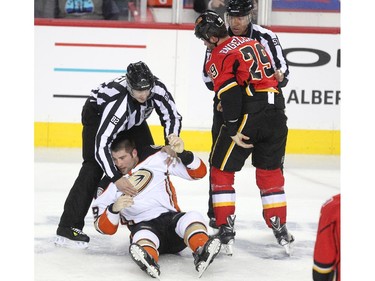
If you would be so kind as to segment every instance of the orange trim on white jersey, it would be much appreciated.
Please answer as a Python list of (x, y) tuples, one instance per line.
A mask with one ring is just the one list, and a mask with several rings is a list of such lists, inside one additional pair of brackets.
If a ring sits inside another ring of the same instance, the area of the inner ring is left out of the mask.
[(114, 215), (118, 217), (118, 222), (119, 220), (119, 214), (113, 214), (108, 211), (108, 209), (106, 209), (104, 213), (95, 220), (94, 225), (97, 231), (98, 231), (103, 234), (112, 235), (117, 232), (118, 226), (120, 224), (113, 224), (109, 218), (108, 218), (107, 214), (112, 215)]
[(187, 169), (187, 171), (191, 178), (196, 179), (200, 179), (204, 177), (207, 173), (207, 169), (205, 164), (204, 164), (202, 160), (200, 160), (200, 164), (198, 168), (194, 169)]

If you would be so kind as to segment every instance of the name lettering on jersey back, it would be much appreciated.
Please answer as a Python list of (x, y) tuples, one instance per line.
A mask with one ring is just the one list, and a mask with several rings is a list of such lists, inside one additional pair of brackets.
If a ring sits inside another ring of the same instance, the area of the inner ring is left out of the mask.
[(230, 51), (234, 49), (240, 45), (245, 42), (248, 42), (252, 40), (251, 38), (243, 37), (233, 37), (230, 43), (226, 44), (220, 51), (219, 53), (227, 54)]

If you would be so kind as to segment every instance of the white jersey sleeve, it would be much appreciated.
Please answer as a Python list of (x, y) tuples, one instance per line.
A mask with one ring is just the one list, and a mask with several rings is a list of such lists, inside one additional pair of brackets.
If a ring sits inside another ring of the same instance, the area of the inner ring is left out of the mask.
[[(173, 196), (173, 187), (170, 182), (169, 175), (177, 176), (189, 180), (201, 178), (206, 175), (206, 168), (201, 159), (195, 156), (192, 162), (186, 167), (181, 161), (173, 165), (168, 166), (166, 161), (168, 156), (165, 152), (159, 151), (146, 158), (135, 167), (127, 177), (134, 177), (130, 180), (136, 184), (139, 182), (138, 189), (138, 194), (133, 198), (134, 202), (132, 206), (122, 209), (119, 214), (114, 214), (109, 211), (107, 207), (115, 202), (123, 194), (117, 190), (116, 186), (112, 182), (107, 188), (93, 203), (93, 207), (94, 215), (97, 221), (95, 225), (98, 231), (107, 234), (113, 234), (117, 228), (120, 215), (130, 224), (138, 223), (142, 221), (148, 221), (158, 217), (163, 213), (171, 211), (178, 211)], [(98, 220), (105, 220), (105, 222), (100, 224)], [(104, 224), (108, 230), (104, 230)]]

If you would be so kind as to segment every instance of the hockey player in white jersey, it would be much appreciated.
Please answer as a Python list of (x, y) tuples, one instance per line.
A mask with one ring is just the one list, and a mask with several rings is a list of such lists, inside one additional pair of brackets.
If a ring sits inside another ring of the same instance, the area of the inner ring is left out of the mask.
[[(134, 186), (138, 192), (136, 196), (129, 196), (119, 191), (109, 179), (104, 178), (98, 190), (98, 194), (92, 205), (96, 230), (103, 234), (113, 235), (117, 230), (120, 222), (127, 225), (131, 233), (129, 251), (132, 258), (137, 265), (151, 277), (160, 278), (160, 267), (158, 263), (159, 255), (166, 253), (177, 253), (188, 247), (192, 250), (196, 269), (200, 277), (220, 251), (221, 243), (217, 237), (209, 238), (202, 214), (195, 211), (181, 212), (173, 195), (169, 180), (169, 174), (189, 180), (203, 179), (207, 172), (206, 166), (200, 158), (190, 151), (183, 150), (183, 141), (177, 137), (169, 143), (176, 145), (160, 147), (150, 146), (142, 148), (136, 148), (134, 142), (128, 139), (118, 138), (112, 143), (111, 152), (114, 162), (119, 170)], [(179, 160), (170, 165), (171, 155)]]

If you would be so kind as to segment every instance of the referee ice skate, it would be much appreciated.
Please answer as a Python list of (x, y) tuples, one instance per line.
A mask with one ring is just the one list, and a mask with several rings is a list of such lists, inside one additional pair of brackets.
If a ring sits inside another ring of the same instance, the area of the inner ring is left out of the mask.
[(128, 65), (126, 74), (110, 81), (103, 83), (97, 88), (92, 90), (90, 95), (83, 107), (82, 114), (83, 129), (82, 134), (82, 149), (83, 163), (77, 178), (69, 193), (64, 205), (64, 210), (57, 229), (56, 245), (65, 247), (86, 248), (90, 239), (82, 230), (84, 226), (84, 220), (94, 196), (99, 182), (103, 175), (103, 170), (121, 192), (130, 195), (136, 195), (136, 190), (127, 179), (123, 178), (121, 174), (117, 169), (111, 157), (110, 147), (113, 140), (119, 134), (133, 138), (139, 146), (155, 144), (146, 120), (151, 114), (154, 108), (158, 115), (164, 130), (165, 143), (168, 144), (168, 139), (178, 138), (181, 128), (182, 116), (178, 113), (174, 99), (163, 83), (155, 76), (144, 62), (140, 61)]

